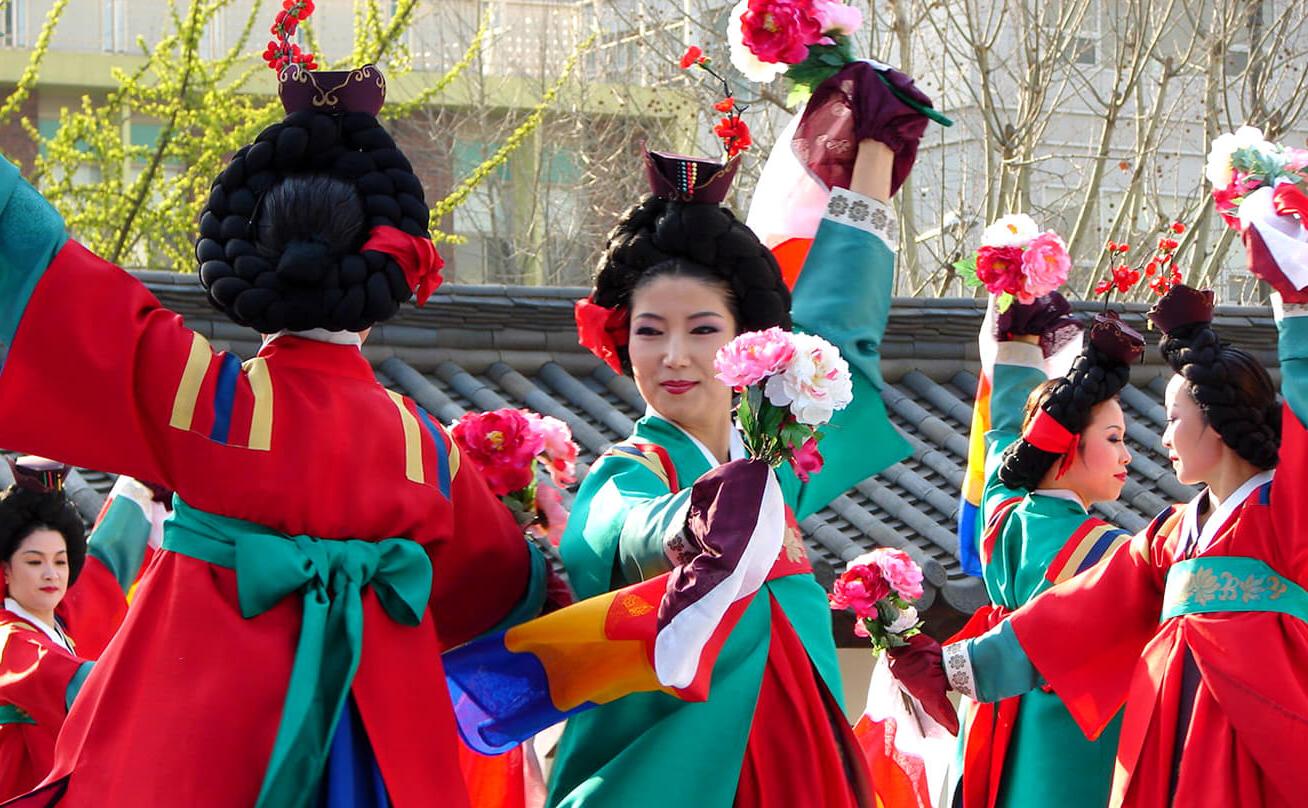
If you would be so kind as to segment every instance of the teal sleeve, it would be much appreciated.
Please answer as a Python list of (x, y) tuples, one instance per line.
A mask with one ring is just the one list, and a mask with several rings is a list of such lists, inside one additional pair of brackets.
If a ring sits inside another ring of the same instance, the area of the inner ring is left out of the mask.
[(664, 540), (670, 531), (679, 531), (684, 524), (690, 493), (689, 487), (674, 494), (654, 472), (637, 462), (618, 456), (608, 456), (594, 466), (578, 492), (560, 548), (574, 591), (583, 599), (668, 571), (672, 567), (663, 552)]
[(71, 679), (66, 689), (65, 696), (66, 708), (70, 709), (92, 669), (94, 665), (94, 661), (85, 661), (78, 668)]
[(530, 555), (529, 579), (525, 593), (508, 615), (486, 633), (491, 634), (501, 632), (540, 615), (544, 606), (547, 594), (548, 562), (541, 550), (531, 540), (524, 541)]
[(119, 495), (114, 497), (104, 515), (97, 523), (88, 538), (88, 553), (99, 560), (113, 575), (125, 595), (139, 575), (149, 541), (151, 526), (149, 515), (143, 512), (140, 504), (126, 496)]
[(1308, 316), (1290, 316), (1278, 319), (1279, 343), (1279, 358), (1282, 376), (1281, 387), (1282, 394), (1301, 424), (1308, 424)]
[(11, 344), (28, 301), (46, 268), (66, 242), (67, 238), (62, 218), (21, 175), (16, 166), (0, 156), (0, 357)]
[[(990, 406), (991, 424), (984, 437), (986, 450), (986, 483), (982, 499), (982, 518), (987, 522), (996, 502), (1027, 493), (1002, 486), (997, 477), (1000, 460), (1005, 450), (1020, 437), (1025, 404), (1031, 392), (1046, 379), (1043, 369), (1026, 365), (997, 362), (995, 366)], [(1023, 346), (1038, 354), (1040, 348), (1019, 343), (1004, 343), (1011, 346)]]
[(1005, 622), (979, 637), (967, 641), (967, 650), (971, 661), (978, 701), (988, 703), (1023, 694), (1042, 685), (1042, 680), (1009, 624)]
[(887, 205), (838, 189), (833, 193), (828, 216), (822, 220), (793, 292), (792, 317), (796, 330), (815, 334), (832, 343), (851, 366), (854, 400), (819, 431), (823, 434), (819, 447), (824, 459), (823, 469), (802, 485), (788, 466), (777, 469), (782, 490), (800, 520), (819, 510), (855, 484), (908, 456), (911, 448), (890, 421), (880, 394), (884, 385), (880, 364), (880, 352), (892, 301), (895, 253), (879, 233), (893, 226), (893, 217)]

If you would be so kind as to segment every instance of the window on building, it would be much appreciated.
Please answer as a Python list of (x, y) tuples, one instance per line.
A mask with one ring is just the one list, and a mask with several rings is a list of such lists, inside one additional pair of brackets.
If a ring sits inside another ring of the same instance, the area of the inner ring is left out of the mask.
[(7, 47), (24, 47), (28, 44), (27, 35), (28, 0), (8, 0), (0, 13), (0, 46)]
[(1102, 43), (1102, 37), (1099, 0), (1092, 0), (1088, 4), (1081, 24), (1076, 35), (1071, 38), (1071, 51), (1074, 62), (1079, 65), (1098, 65), (1101, 59), (1100, 50)]
[(122, 52), (126, 50), (128, 45), (127, 16), (127, 0), (103, 0), (102, 37), (102, 49), (107, 52)]
[(224, 54), (226, 46), (225, 25), (225, 8), (216, 8), (213, 13), (201, 37), (199, 45), (199, 54), (203, 59), (210, 60), (218, 59)]
[[(465, 242), (454, 246), (453, 274), (460, 283), (513, 282), (517, 280), (512, 261), (512, 212), (509, 168), (506, 164), (477, 186), (462, 204), (452, 214), (452, 231)], [(482, 142), (461, 140), (454, 143), (453, 156), (454, 179), (457, 183), (472, 173), (483, 160), (494, 152), (494, 146)]]

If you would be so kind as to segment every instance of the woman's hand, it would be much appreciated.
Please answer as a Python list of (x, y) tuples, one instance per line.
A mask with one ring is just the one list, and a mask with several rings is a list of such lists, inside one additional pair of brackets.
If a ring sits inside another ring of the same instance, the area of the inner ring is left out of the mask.
[(959, 722), (956, 709), (947, 696), (949, 687), (943, 664), (941, 646), (936, 640), (924, 634), (918, 634), (908, 639), (908, 645), (889, 649), (887, 653), (890, 671), (911, 695), (920, 702), (926, 713), (956, 736), (959, 731)]

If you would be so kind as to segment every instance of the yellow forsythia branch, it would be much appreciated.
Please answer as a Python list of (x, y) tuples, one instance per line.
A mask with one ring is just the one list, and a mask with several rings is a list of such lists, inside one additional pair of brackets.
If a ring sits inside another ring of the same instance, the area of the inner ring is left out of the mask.
[(0, 125), (7, 123), (12, 114), (27, 100), (37, 80), (39, 68), (47, 51), (52, 37), (67, 4), (69, 0), (56, 0), (48, 12), (28, 62), (14, 90), (0, 107)]

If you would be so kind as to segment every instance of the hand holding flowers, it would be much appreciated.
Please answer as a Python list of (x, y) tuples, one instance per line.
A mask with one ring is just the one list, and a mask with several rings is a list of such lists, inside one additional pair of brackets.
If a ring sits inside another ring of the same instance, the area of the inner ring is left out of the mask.
[(998, 296), (997, 311), (1004, 312), (1015, 299), (1024, 304), (1029, 304), (1037, 298), (1054, 291), (1066, 281), (1071, 267), (1071, 260), (1064, 241), (1053, 231), (1041, 231), (1029, 216), (1020, 213), (1003, 217), (985, 228), (982, 234), (982, 243), (975, 254), (954, 264), (954, 268), (966, 285), (973, 287), (985, 286), (988, 292)]
[(544, 462), (554, 484), (561, 487), (575, 483), (578, 448), (567, 425), (559, 419), (524, 410), (505, 408), (483, 413), (468, 413), (454, 423), (450, 432), (466, 459), (479, 469), (494, 494), (506, 504), (524, 527), (538, 521), (536, 469), (538, 462)]
[(852, 381), (848, 365), (833, 345), (814, 335), (791, 333), (775, 327), (762, 331), (743, 333), (719, 350), (714, 362), (718, 380), (741, 392), (737, 413), (738, 422), (751, 457), (778, 467), (783, 461), (789, 462), (803, 482), (822, 467), (822, 458), (817, 449), (818, 429), (852, 401)]
[(919, 566), (903, 551), (883, 547), (858, 557), (849, 563), (845, 572), (836, 579), (829, 597), (831, 608), (837, 610), (851, 609), (855, 616), (855, 634), (869, 638), (874, 649), (878, 651), (907, 646), (909, 638), (920, 633), (922, 624), (912, 603), (923, 596), (923, 574)]

